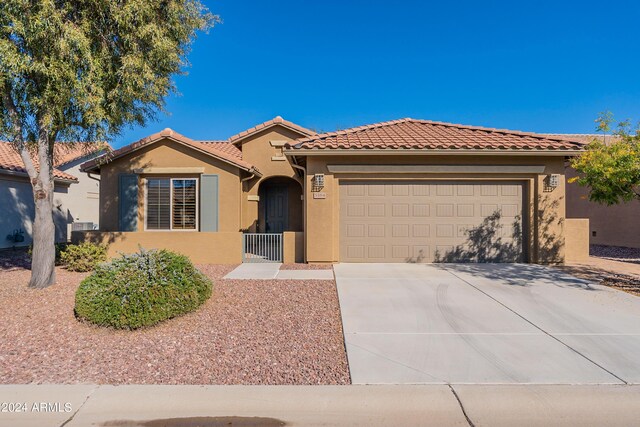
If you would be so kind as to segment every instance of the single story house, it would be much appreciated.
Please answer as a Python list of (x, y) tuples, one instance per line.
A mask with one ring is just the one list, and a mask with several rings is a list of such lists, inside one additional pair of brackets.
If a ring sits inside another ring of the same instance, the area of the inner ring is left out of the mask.
[[(110, 148), (105, 143), (80, 143), (74, 144), (56, 143), (54, 154), (54, 221), (56, 228), (56, 242), (67, 242), (70, 238), (72, 229), (91, 229), (98, 226), (99, 182), (80, 172), (79, 165), (106, 152)], [(0, 141), (0, 204), (3, 208), (0, 218), (0, 249), (31, 245), (32, 223), (35, 212), (32, 187), (22, 160), (12, 144)]]
[(319, 263), (352, 262), (436, 262), (441, 261), (558, 263), (587, 256), (587, 221), (567, 219), (565, 207), (565, 160), (584, 149), (580, 142), (567, 138), (406, 118), (320, 134), (278, 117), (222, 141), (197, 141), (167, 129), (83, 164), (80, 169), (100, 180), (100, 231), (74, 233), (74, 241), (87, 240), (110, 243), (110, 254), (134, 251), (140, 246), (147, 248), (170, 248), (189, 256), (196, 262), (229, 263), (260, 260)]
[[(575, 183), (567, 183), (567, 193), (567, 218), (589, 218), (589, 240), (591, 244), (636, 248), (640, 248), (640, 201), (637, 200), (610, 206), (589, 201), (588, 194), (588, 189)], [(616, 138), (610, 135), (604, 136), (600, 134), (554, 134), (555, 137), (569, 138), (587, 144), (596, 139), (606, 142), (612, 141)], [(567, 162), (565, 174), (568, 180), (578, 174)]]

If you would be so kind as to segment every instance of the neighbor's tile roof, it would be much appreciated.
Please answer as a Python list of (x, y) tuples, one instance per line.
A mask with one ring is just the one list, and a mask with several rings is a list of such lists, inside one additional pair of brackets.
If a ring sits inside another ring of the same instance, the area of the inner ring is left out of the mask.
[(604, 138), (606, 144), (621, 139), (615, 135), (591, 134), (540, 134), (549, 137), (560, 138), (564, 138), (569, 139), (580, 142), (584, 144), (588, 144), (596, 140), (602, 142)]
[(299, 139), (287, 146), (293, 150), (371, 149), (387, 149), (391, 150), (412, 149), (441, 149), (462, 150), (466, 149), (507, 150), (579, 150), (584, 146), (580, 141), (569, 138), (543, 135), (500, 129), (487, 128), (405, 118), (398, 120), (383, 122)]
[(159, 140), (165, 138), (169, 138), (191, 147), (209, 154), (221, 160), (246, 170), (258, 170), (247, 162), (243, 160), (241, 151), (228, 141), (195, 141), (169, 128), (167, 128), (162, 131), (146, 137), (140, 140), (80, 165), (83, 171), (87, 171), (99, 168), (101, 164), (106, 163)]
[(255, 126), (230, 137), (228, 141), (234, 144), (247, 137), (270, 127), (277, 125), (281, 125), (296, 131), (303, 135), (311, 136), (317, 133), (294, 123), (284, 119), (280, 116), (278, 116), (273, 119), (262, 123)]
[(84, 143), (56, 143), (54, 146), (54, 166), (58, 167), (86, 156), (102, 151), (110, 151), (111, 149), (110, 145), (105, 142), (86, 142)]
[[(0, 141), (0, 170), (15, 172), (21, 174), (28, 174), (21, 157), (10, 142)], [(73, 181), (77, 181), (76, 177), (60, 170), (54, 167), (53, 174), (54, 178), (64, 180)], [(35, 168), (39, 168), (39, 164), (36, 156), (32, 156)], [(55, 145), (56, 151), (61, 150), (62, 153), (63, 148), (57, 148), (60, 146), (65, 144), (60, 143)], [(58, 166), (60, 162), (54, 162), (54, 166)]]

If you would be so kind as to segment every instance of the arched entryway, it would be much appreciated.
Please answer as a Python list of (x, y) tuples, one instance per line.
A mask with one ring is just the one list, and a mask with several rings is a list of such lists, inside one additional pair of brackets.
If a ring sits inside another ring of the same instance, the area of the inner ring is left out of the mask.
[(303, 213), (302, 186), (299, 182), (292, 178), (286, 177), (273, 177), (264, 180), (260, 184), (259, 190), (258, 221), (258, 232), (267, 233), (280, 233), (286, 231), (302, 231), (303, 227)]

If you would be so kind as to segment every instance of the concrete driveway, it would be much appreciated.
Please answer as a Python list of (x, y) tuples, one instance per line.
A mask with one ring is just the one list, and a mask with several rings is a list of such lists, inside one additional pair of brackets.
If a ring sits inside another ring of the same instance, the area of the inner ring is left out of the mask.
[(598, 285), (592, 285), (549, 267), (518, 264), (339, 264), (334, 267), (342, 315), (349, 364), (353, 384), (396, 383), (505, 384), (640, 384), (640, 298)]

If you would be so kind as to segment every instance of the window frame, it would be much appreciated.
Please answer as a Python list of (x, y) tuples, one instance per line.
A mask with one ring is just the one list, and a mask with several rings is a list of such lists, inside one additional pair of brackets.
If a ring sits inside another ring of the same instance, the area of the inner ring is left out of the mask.
[[(186, 177), (182, 178), (172, 177), (144, 177), (144, 232), (200, 232), (199, 213), (200, 205), (199, 194), (199, 177)], [(150, 179), (163, 180), (170, 180), (170, 228), (166, 229), (149, 229), (147, 225), (148, 215), (148, 182)], [(189, 180), (194, 180), (196, 185), (195, 186), (195, 229), (185, 229), (179, 228), (175, 229), (173, 226), (174, 210), (174, 187), (173, 182), (178, 180), (180, 181)]]

